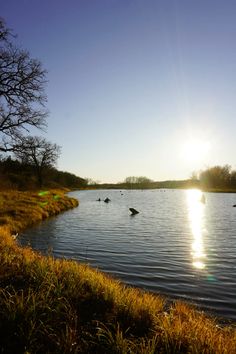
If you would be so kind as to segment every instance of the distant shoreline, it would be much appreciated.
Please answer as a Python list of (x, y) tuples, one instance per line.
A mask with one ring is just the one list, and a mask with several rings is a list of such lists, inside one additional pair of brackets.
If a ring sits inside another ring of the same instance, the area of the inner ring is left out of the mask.
[(111, 184), (100, 184), (102, 185), (97, 185), (89, 186), (77, 189), (78, 188), (72, 189), (71, 190), (71, 191), (76, 190), (96, 190), (105, 189), (110, 190), (108, 189), (119, 190), (153, 190), (170, 189), (180, 190), (197, 189), (201, 190), (204, 193), (236, 193), (236, 189), (230, 188), (201, 188), (200, 186), (190, 187), (171, 187), (167, 186), (157, 187), (143, 187), (145, 188), (137, 187), (131, 187), (133, 188), (122, 186), (118, 186)]

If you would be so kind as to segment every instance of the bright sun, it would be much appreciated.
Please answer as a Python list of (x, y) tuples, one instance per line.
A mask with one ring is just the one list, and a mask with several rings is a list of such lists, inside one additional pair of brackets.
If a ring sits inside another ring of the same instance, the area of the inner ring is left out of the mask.
[(182, 150), (182, 154), (181, 154), (184, 159), (188, 161), (199, 162), (203, 161), (210, 149), (210, 142), (196, 139), (192, 139), (187, 141), (183, 144)]

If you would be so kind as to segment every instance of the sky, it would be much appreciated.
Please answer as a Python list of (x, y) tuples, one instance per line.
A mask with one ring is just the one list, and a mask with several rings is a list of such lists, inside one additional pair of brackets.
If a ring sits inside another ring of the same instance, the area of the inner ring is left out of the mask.
[(116, 183), (122, 181), (128, 176), (145, 176), (156, 181), (189, 178), (192, 173), (212, 166), (229, 164), (236, 169), (236, 117), (236, 0), (231, 0), (0, 0), (0, 15), (17, 35), (16, 43), (30, 52), (31, 57), (39, 59), (46, 70), (48, 82), (45, 90), (48, 98), (47, 107), (50, 111), (47, 133), (43, 136), (62, 147), (62, 153), (58, 163), (58, 169), (100, 182)]

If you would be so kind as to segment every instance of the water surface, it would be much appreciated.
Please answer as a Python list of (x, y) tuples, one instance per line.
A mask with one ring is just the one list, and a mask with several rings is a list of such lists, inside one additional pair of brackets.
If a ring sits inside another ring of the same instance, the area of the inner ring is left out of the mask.
[[(65, 257), (85, 262), (106, 272), (112, 273), (116, 277), (129, 284), (155, 292), (159, 292), (173, 298), (181, 298), (197, 304), (216, 315), (236, 321), (236, 209), (231, 206), (236, 203), (236, 194), (212, 193), (205, 193), (205, 204), (199, 191), (171, 190), (151, 190), (143, 191), (131, 190), (125, 191), (109, 190), (73, 192), (69, 195), (79, 199), (80, 203), (79, 207), (48, 220), (22, 234), (19, 241), (24, 245), (29, 244), (46, 255), (49, 251), (56, 257)], [(130, 216), (129, 207), (136, 208), (140, 213), (134, 216)], [(110, 203), (102, 202), (107, 196), (111, 199)], [(101, 197), (101, 202), (95, 201)]]

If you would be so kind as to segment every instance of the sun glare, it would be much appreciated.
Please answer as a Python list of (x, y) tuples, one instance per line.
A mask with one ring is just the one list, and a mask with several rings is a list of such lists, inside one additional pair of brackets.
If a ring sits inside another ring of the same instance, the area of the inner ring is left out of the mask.
[(190, 161), (197, 161), (201, 162), (206, 156), (208, 153), (210, 149), (210, 142), (196, 139), (194, 141), (193, 139), (185, 142), (182, 148), (182, 156), (185, 160)]

